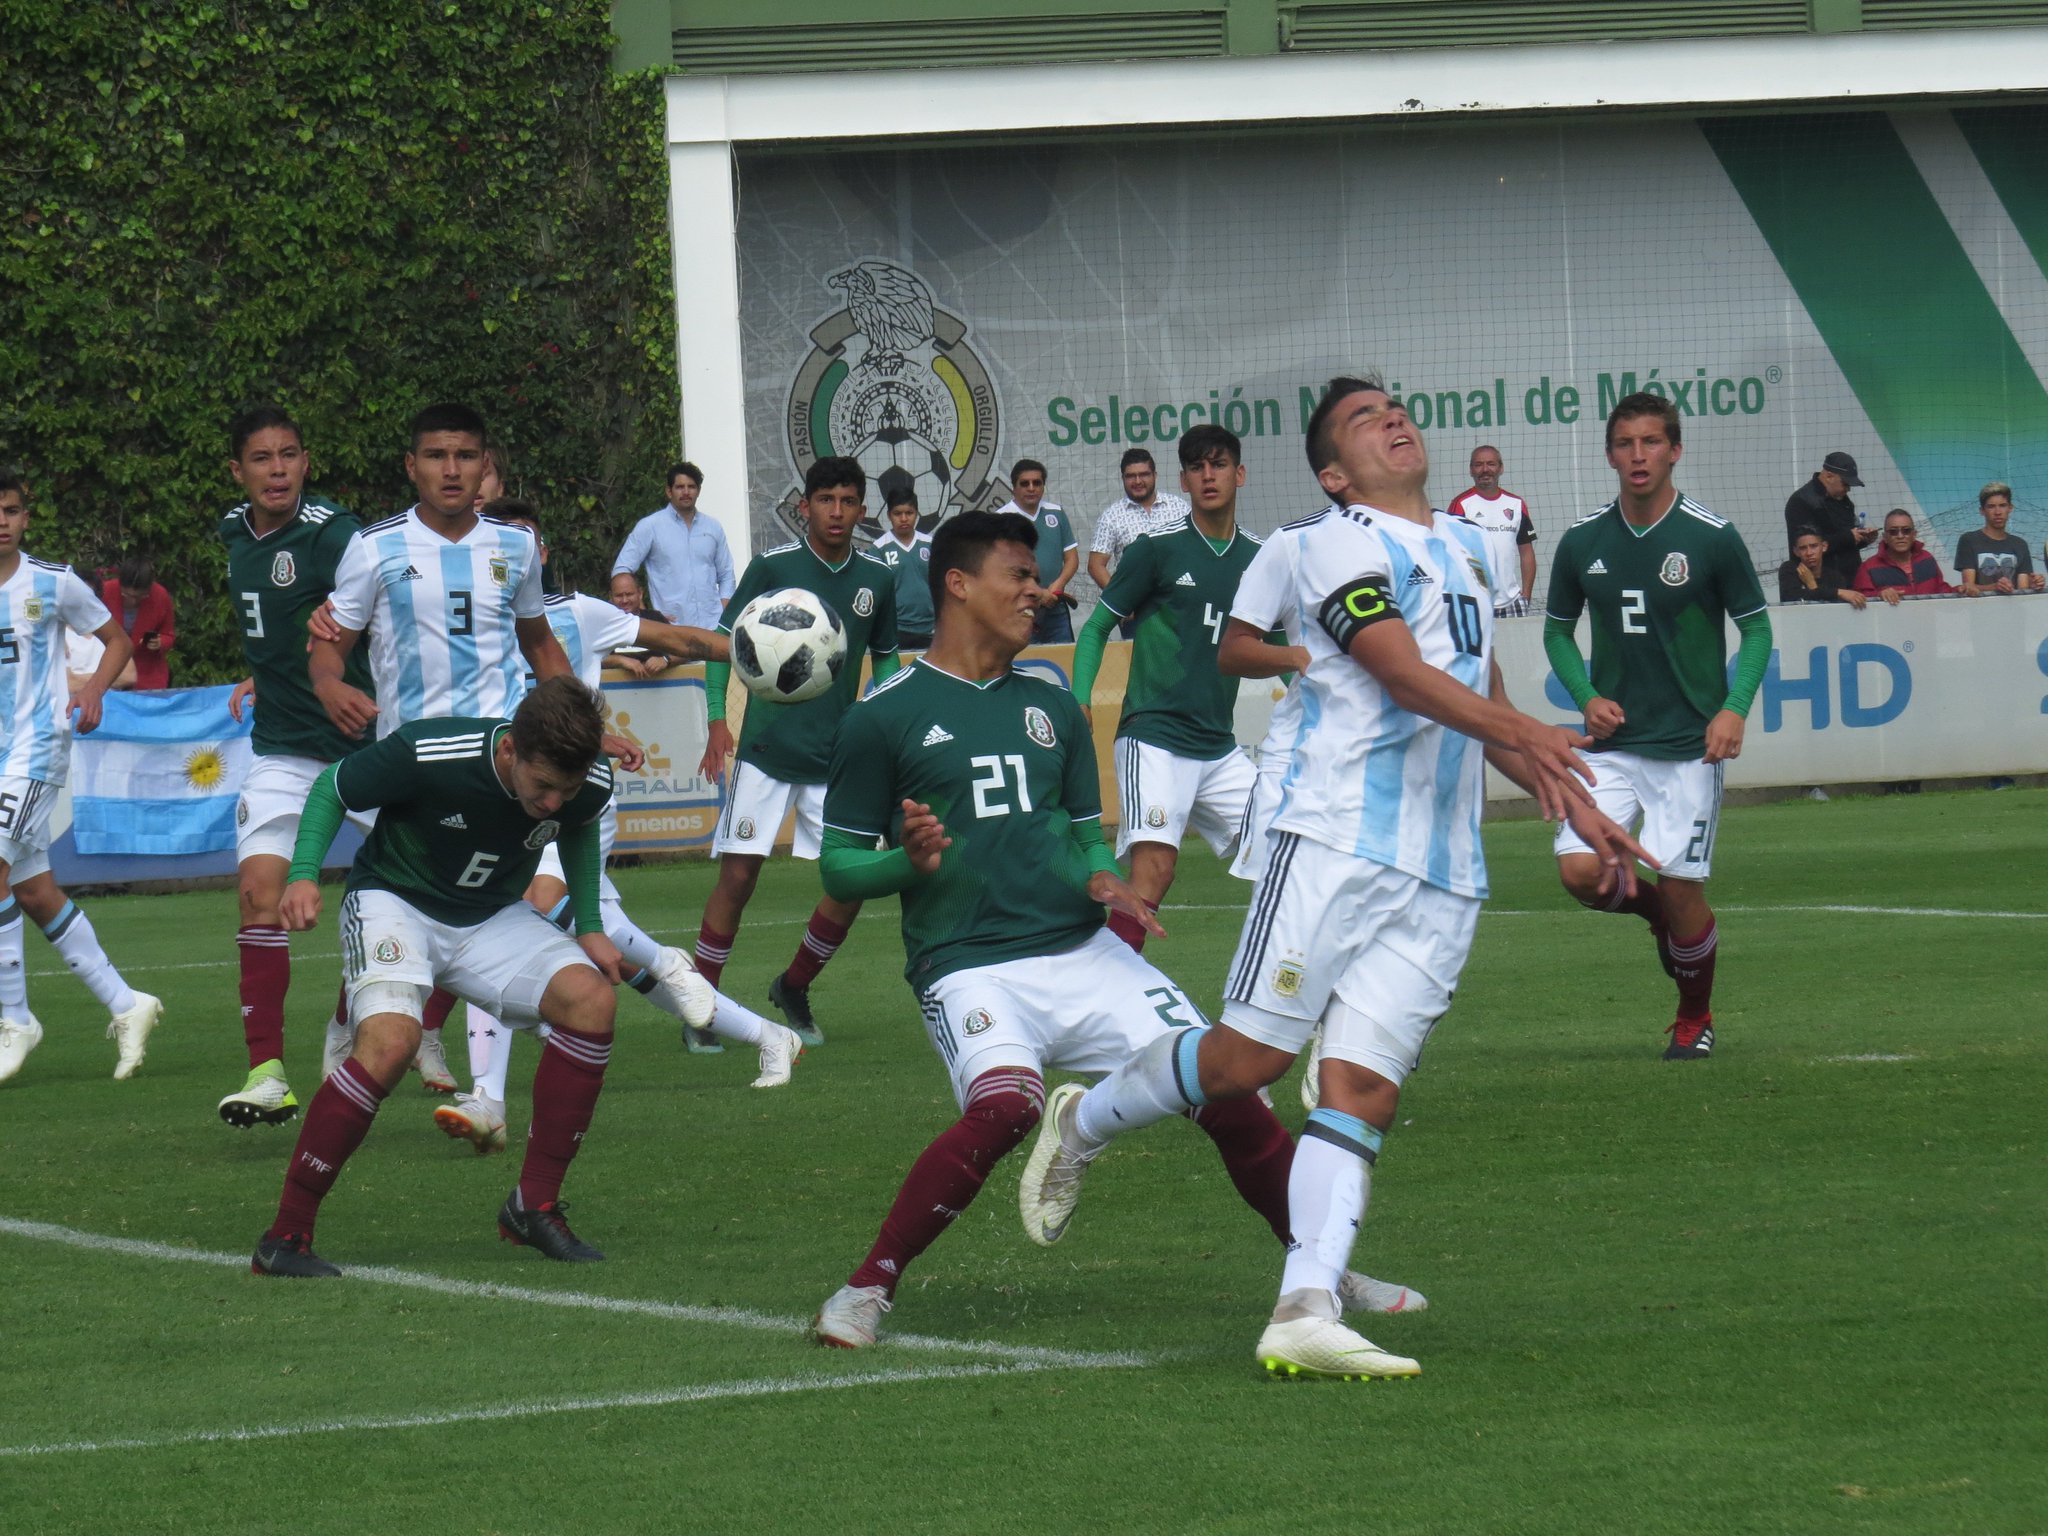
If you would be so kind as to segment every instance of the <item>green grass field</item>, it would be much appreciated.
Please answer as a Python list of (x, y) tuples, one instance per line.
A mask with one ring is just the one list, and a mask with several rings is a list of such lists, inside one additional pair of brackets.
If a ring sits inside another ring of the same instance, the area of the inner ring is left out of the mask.
[[(270, 1216), (293, 1130), (231, 1132), (212, 1106), (242, 1078), (230, 893), (97, 900), (89, 908), (114, 957), (170, 1007), (141, 1075), (116, 1085), (96, 1008), (32, 934), (32, 998), (49, 1036), (0, 1099), (0, 1531), (589, 1532), (1068, 1529), (1430, 1532), (2039, 1532), (2047, 1529), (2048, 1052), (2048, 794), (2027, 791), (1786, 804), (1728, 812), (1718, 853), (1723, 942), (1714, 1061), (1662, 1064), (1669, 992), (1638, 922), (1581, 913), (1556, 889), (1543, 828), (1522, 822), (1489, 829), (1495, 892), (1460, 993), (1388, 1138), (1357, 1263), (1429, 1293), (1426, 1315), (1369, 1320), (1368, 1334), (1424, 1362), (1419, 1382), (1338, 1385), (1268, 1383), (1250, 1358), (1279, 1274), (1271, 1235), (1235, 1198), (1204, 1137), (1177, 1122), (1125, 1140), (1097, 1166), (1069, 1237), (1046, 1252), (1018, 1230), (1015, 1159), (904, 1283), (885, 1346), (853, 1356), (808, 1345), (802, 1323), (861, 1257), (906, 1165), (954, 1111), (902, 980), (893, 908), (872, 910), (813, 993), (829, 1037), (784, 1092), (751, 1093), (752, 1052), (686, 1058), (668, 1021), (627, 993), (605, 1101), (566, 1194), (608, 1264), (559, 1268), (495, 1240), (493, 1217), (518, 1165), (443, 1139), (417, 1086), (401, 1087), (323, 1212), (319, 1249), (355, 1273), (324, 1284), (254, 1280), (245, 1258)], [(1213, 1007), (1247, 893), (1204, 854), (1188, 858), (1155, 960)], [(778, 862), (765, 878), (726, 984), (756, 1006), (815, 895), (810, 867)], [(332, 926), (299, 941), (289, 1065), (308, 1098), (337, 964)], [(711, 872), (694, 865), (627, 872), (620, 885), (645, 926), (692, 936)], [(522, 1044), (513, 1091), (522, 1103), (534, 1053)], [(1290, 1125), (1301, 1118), (1291, 1079), (1277, 1097)]]

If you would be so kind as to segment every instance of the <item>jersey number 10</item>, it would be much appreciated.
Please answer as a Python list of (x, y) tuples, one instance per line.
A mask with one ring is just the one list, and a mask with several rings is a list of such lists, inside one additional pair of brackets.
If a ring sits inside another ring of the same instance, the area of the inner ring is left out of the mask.
[(1469, 594), (1445, 593), (1442, 597), (1447, 610), (1450, 631), (1456, 650), (1463, 655), (1479, 656), (1483, 649), (1483, 628), (1477, 599)]

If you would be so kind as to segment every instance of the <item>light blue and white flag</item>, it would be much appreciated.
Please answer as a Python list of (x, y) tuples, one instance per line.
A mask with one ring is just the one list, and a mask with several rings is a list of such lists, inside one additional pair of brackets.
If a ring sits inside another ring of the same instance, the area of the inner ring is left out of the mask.
[(252, 715), (236, 724), (226, 708), (232, 688), (222, 687), (106, 694), (101, 725), (91, 733), (73, 735), (71, 774), (74, 843), (80, 854), (186, 855), (229, 849), (235, 844), (238, 793), (251, 764)]

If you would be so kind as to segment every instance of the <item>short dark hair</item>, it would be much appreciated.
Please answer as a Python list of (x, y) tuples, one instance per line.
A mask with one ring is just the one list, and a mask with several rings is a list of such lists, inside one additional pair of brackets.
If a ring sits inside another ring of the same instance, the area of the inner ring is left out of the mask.
[(537, 509), (531, 501), (515, 497), (500, 497), (487, 502), (480, 510), (480, 515), (503, 521), (524, 521), (533, 524), (536, 536), (539, 536), (539, 519)]
[(1614, 427), (1618, 421), (1655, 416), (1661, 421), (1669, 441), (1676, 447), (1683, 441), (1679, 413), (1673, 403), (1665, 397), (1647, 392), (1637, 392), (1619, 400), (1608, 416), (1604, 440), (1608, 448), (1612, 446)]
[(1022, 514), (974, 510), (962, 512), (940, 525), (933, 537), (928, 578), (935, 611), (946, 602), (945, 573), (955, 569), (976, 575), (996, 543), (1013, 542), (1035, 552), (1037, 536), (1036, 525)]
[(1012, 482), (1027, 472), (1035, 471), (1042, 477), (1049, 479), (1049, 474), (1043, 462), (1030, 458), (1020, 458), (1011, 466), (1010, 477)]
[(1917, 535), (1917, 521), (1910, 510), (1902, 507), (1894, 507), (1884, 515), (1883, 523), (1888, 525), (1890, 520), (1894, 517), (1903, 517), (1914, 525), (1914, 531)]
[(0, 465), (0, 492), (13, 490), (20, 493), (25, 503), (29, 500), (29, 487), (23, 471), (17, 466)]
[(704, 479), (701, 469), (691, 461), (683, 460), (671, 464), (668, 469), (665, 484), (670, 486), (678, 476), (689, 476), (701, 490)]
[(1306, 453), (1312, 473), (1318, 475), (1335, 460), (1334, 436), (1329, 426), (1330, 418), (1339, 402), (1353, 394), (1366, 391), (1387, 393), (1384, 383), (1370, 373), (1353, 375), (1338, 375), (1329, 380), (1309, 419), (1305, 434)]
[(1791, 542), (1795, 546), (1802, 539), (1811, 537), (1825, 541), (1824, 537), (1817, 528), (1810, 525), (1802, 525), (1794, 531)]
[(155, 572), (153, 563), (148, 557), (141, 555), (129, 555), (121, 558), (116, 567), (116, 578), (119, 585), (126, 589), (147, 591), (155, 582)]
[(1491, 453), (1498, 457), (1502, 456), (1499, 449), (1495, 446), (1490, 444), (1481, 444), (1473, 449), (1468, 457), (1468, 464), (1471, 457), (1475, 457), (1481, 453)]
[(898, 507), (907, 506), (914, 511), (919, 509), (919, 502), (913, 487), (907, 479), (883, 486), (885, 511), (892, 511)]
[(1992, 481), (1980, 488), (1977, 499), (1980, 510), (1994, 497), (2002, 497), (2009, 503), (2013, 500), (2012, 486), (2003, 482)]
[(605, 707), (600, 696), (570, 675), (556, 675), (539, 683), (523, 698), (511, 719), (511, 737), (515, 754), (524, 761), (544, 763), (562, 774), (585, 774), (601, 755)]
[(424, 436), (435, 433), (449, 432), (473, 435), (488, 449), (489, 443), (485, 421), (479, 412), (466, 405), (449, 401), (427, 406), (413, 417), (410, 429), (414, 449)]
[(1136, 464), (1142, 464), (1156, 468), (1156, 463), (1151, 452), (1142, 448), (1129, 448), (1122, 454), (1120, 461), (1120, 473)]
[(854, 458), (839, 456), (828, 456), (817, 459), (806, 471), (804, 482), (804, 497), (808, 498), (823, 489), (851, 486), (860, 497), (865, 497), (868, 482), (865, 470)]
[(1194, 468), (1219, 453), (1226, 455), (1232, 467), (1243, 463), (1241, 439), (1227, 428), (1215, 423), (1200, 423), (1184, 432), (1178, 442), (1177, 449), (1180, 465), (1184, 470)]
[(259, 432), (275, 428), (287, 429), (303, 444), (303, 435), (297, 423), (285, 409), (277, 405), (266, 403), (248, 407), (237, 413), (231, 420), (228, 427), (231, 446), (231, 458), (239, 460), (249, 439)]

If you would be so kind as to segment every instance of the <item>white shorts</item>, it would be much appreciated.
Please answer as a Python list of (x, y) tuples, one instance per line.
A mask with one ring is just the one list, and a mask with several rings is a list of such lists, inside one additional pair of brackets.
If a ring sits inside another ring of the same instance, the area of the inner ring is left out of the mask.
[[(1597, 778), (1591, 792), (1599, 811), (1635, 835), (1644, 848), (1659, 861), (1661, 875), (1704, 883), (1709, 877), (1722, 797), (1724, 765), (1697, 760), (1674, 761), (1651, 759), (1621, 750), (1585, 754)], [(1567, 823), (1558, 829), (1554, 846), (1557, 856), (1592, 851)]]
[(24, 776), (0, 776), (0, 862), (6, 865), (9, 884), (20, 883), (48, 871), (49, 821), (61, 786)]
[(466, 927), (443, 923), (424, 914), (393, 892), (357, 889), (343, 899), (340, 922), (345, 983), (351, 996), (372, 983), (393, 983), (421, 988), (421, 997), (437, 985), (515, 1026), (530, 1026), (540, 1021), (540, 1003), (550, 981), (562, 970), (578, 965), (596, 970), (580, 946), (524, 901), (508, 906), (481, 923)]
[(1281, 1050), (1299, 1052), (1319, 1021), (1323, 1024), (1323, 1055), (1359, 1064), (1398, 1084), (1415, 1068), (1430, 1033), (1449, 1008), (1471, 944), (1481, 903), (1399, 871), (1286, 832), (1274, 832), (1225, 988), (1224, 1023), (1241, 1034)]
[[(601, 867), (600, 880), (600, 900), (608, 907), (622, 907), (621, 897), (603, 865), (609, 861), (617, 833), (616, 802), (607, 806), (599, 821), (599, 832)], [(547, 877), (567, 885), (559, 850), (559, 840), (555, 839), (544, 846), (535, 877)]]
[(824, 784), (790, 784), (774, 779), (755, 765), (734, 760), (725, 789), (725, 803), (716, 827), (712, 850), (714, 856), (733, 853), (769, 856), (786, 815), (795, 808), (795, 826), (792, 853), (800, 859), (817, 860), (821, 850)]
[(957, 1103), (964, 1108), (971, 1083), (985, 1072), (1005, 1067), (1104, 1075), (1161, 1034), (1207, 1022), (1185, 992), (1105, 928), (1074, 949), (953, 972), (920, 993), (927, 1033), (951, 1076)]
[[(329, 765), (312, 757), (267, 754), (254, 757), (241, 789), (236, 812), (236, 862), (260, 855), (292, 859), (299, 823), (313, 783)], [(348, 820), (366, 834), (374, 824), (375, 812), (348, 812)]]
[(1268, 829), (1279, 806), (1287, 761), (1278, 754), (1267, 754), (1256, 764), (1254, 785), (1247, 802), (1236, 853), (1228, 871), (1233, 877), (1256, 882), (1265, 867)]
[(1217, 855), (1228, 859), (1237, 847), (1257, 771), (1241, 748), (1209, 762), (1178, 756), (1156, 745), (1121, 736), (1113, 743), (1121, 807), (1116, 853), (1121, 858), (1134, 843), (1162, 843), (1177, 849), (1190, 829), (1203, 838)]

